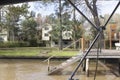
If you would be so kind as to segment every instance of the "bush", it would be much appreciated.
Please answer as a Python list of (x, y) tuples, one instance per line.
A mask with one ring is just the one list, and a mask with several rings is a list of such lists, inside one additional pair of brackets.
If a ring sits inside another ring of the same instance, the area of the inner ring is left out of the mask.
[(6, 48), (19, 47), (28, 47), (29, 45), (29, 43), (27, 42), (13, 42), (9, 41), (11, 42), (0, 42), (0, 48)]
[(29, 40), (28, 43), (29, 41), (29, 46), (32, 47), (37, 47), (38, 46), (37, 41), (33, 39), (34, 40)]

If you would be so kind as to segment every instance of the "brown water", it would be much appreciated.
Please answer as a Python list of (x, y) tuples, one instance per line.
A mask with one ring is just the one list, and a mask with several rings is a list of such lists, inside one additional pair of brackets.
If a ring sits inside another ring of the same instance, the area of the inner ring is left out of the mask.
[[(68, 77), (69, 79), (71, 73), (76, 65), (77, 64), (75, 64), (71, 66), (70, 66), (64, 70), (63, 70), (61, 74), (57, 75), (53, 75), (49, 76), (47, 74), (47, 63), (39, 60), (16, 60), (12, 59), (14, 60), (0, 60), (0, 80), (68, 80)], [(97, 79), (95, 80), (120, 80), (120, 77), (117, 77), (111, 73), (110, 72), (109, 70), (106, 71), (105, 69), (99, 66), (99, 69), (102, 69), (98, 71), (97, 75)], [(91, 68), (90, 77), (86, 77), (83, 72), (82, 74), (80, 71), (76, 74), (75, 78), (79, 79), (78, 78), (80, 79), (78, 80), (93, 80), (94, 71), (91, 70), (95, 67), (91, 65)], [(57, 65), (61, 63), (61, 61), (52, 61), (51, 64), (53, 66)]]

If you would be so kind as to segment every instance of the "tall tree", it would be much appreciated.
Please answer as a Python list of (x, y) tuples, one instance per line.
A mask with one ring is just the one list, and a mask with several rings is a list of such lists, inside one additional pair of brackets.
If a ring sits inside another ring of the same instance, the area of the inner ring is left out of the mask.
[(16, 5), (18, 6), (12, 5), (8, 5), (6, 8), (6, 16), (5, 14), (6, 18), (6, 23), (7, 29), (9, 34), (8, 37), (10, 41), (15, 41), (15, 37), (19, 36), (18, 35), (17, 31), (18, 33), (19, 24), (18, 24), (20, 20), (21, 16), (26, 16), (28, 12), (28, 7), (29, 9), (28, 4), (23, 4), (21, 5)]
[(0, 6), (0, 30), (1, 32), (5, 29), (4, 22), (5, 24), (4, 20), (4, 16), (5, 10), (4, 8), (6, 8), (4, 6)]
[(59, 25), (60, 29), (59, 33), (60, 31), (59, 36), (59, 49), (62, 50), (62, 5), (61, 0), (59, 0), (59, 18), (60, 24)]
[(94, 21), (97, 27), (100, 27), (100, 23), (99, 19), (98, 14), (97, 1), (99, 0), (85, 0), (85, 2), (87, 6), (92, 14), (94, 19)]
[(38, 36), (37, 33), (38, 35), (37, 24), (37, 23), (32, 16), (31, 18), (30, 18), (26, 19), (23, 21), (22, 22), (22, 30), (21, 37), (23, 41), (27, 41), (31, 44), (29, 45), (34, 45), (32, 46), (36, 45), (38, 38), (37, 40)]

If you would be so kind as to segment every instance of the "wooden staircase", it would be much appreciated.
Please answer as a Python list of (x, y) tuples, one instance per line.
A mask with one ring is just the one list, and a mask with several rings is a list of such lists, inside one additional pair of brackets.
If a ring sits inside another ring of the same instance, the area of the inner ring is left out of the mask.
[(48, 73), (48, 75), (51, 75), (57, 73), (61, 71), (70, 65), (71, 65), (76, 62), (80, 60), (82, 56), (82, 53), (80, 53), (77, 55), (72, 57), (59, 65), (51, 69)]

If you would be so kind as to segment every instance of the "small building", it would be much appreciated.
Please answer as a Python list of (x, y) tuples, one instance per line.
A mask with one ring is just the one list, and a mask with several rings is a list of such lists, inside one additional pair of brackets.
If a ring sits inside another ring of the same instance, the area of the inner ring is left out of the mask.
[(62, 32), (62, 38), (65, 40), (71, 40), (72, 38), (72, 31), (66, 31), (68, 30)]
[(109, 44), (110, 48), (111, 50), (114, 45), (115, 47), (115, 43), (118, 42), (119, 42), (120, 36), (120, 35), (117, 31), (117, 26), (118, 26), (116, 22), (110, 22), (108, 25), (106, 30), (108, 38), (107, 41), (109, 41), (110, 46)]
[[(50, 43), (51, 47), (55, 47), (59, 45), (59, 39), (57, 40), (52, 40), (51, 37), (51, 33), (49, 33), (53, 30), (51, 25), (47, 24), (46, 26), (42, 28), (42, 40), (47, 42), (50, 41)], [(69, 45), (71, 43), (72, 39), (72, 31), (62, 31), (62, 41), (63, 47), (65, 47)]]
[(46, 26), (42, 28), (42, 40), (47, 41), (51, 40), (50, 39), (50, 35), (51, 37), (50, 31), (52, 30), (52, 26), (50, 25), (46, 25)]
[(72, 40), (72, 30), (70, 31), (66, 31), (68, 30), (62, 32), (62, 39), (63, 47), (66, 47), (71, 44)]
[(7, 32), (8, 31), (1, 31), (0, 34), (0, 43), (2, 41), (3, 42), (7, 42), (8, 41)]

